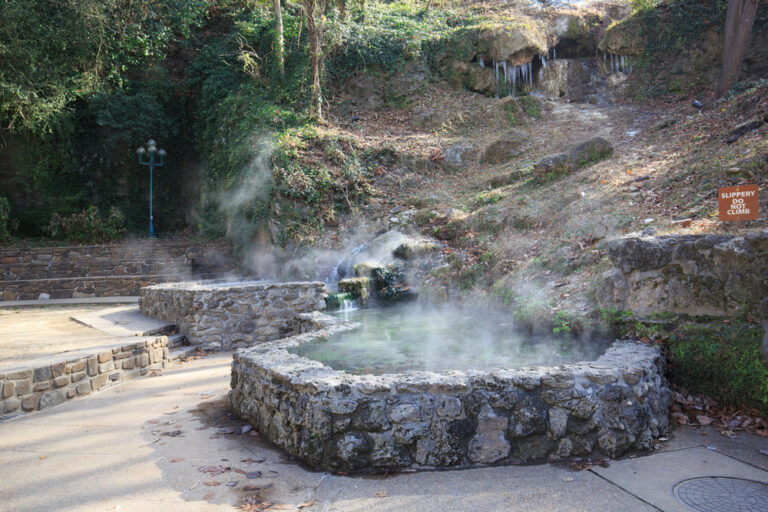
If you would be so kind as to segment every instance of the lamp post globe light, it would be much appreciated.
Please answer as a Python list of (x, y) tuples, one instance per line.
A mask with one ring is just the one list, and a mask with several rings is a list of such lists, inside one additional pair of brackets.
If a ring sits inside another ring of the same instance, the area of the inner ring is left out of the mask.
[[(153, 222), (153, 174), (154, 168), (163, 166), (165, 157), (167, 153), (164, 149), (157, 149), (157, 145), (153, 139), (147, 141), (147, 148), (139, 147), (136, 151), (140, 165), (145, 165), (149, 167), (150, 173), (149, 217), (149, 238), (156, 238)], [(157, 155), (158, 160), (155, 159)]]

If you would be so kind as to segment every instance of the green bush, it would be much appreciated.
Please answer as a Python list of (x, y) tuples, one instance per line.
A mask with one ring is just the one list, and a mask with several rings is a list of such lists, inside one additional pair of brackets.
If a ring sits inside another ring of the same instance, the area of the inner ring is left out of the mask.
[(0, 196), (0, 242), (6, 242), (10, 237), (10, 206), (6, 198)]
[(53, 215), (47, 229), (52, 238), (79, 243), (102, 243), (117, 240), (125, 234), (125, 217), (117, 207), (112, 207), (107, 218), (102, 218), (99, 214), (99, 209), (95, 206), (91, 206), (82, 212), (63, 217), (58, 214)]
[(649, 319), (638, 319), (629, 311), (602, 311), (603, 323), (618, 336), (666, 340), (666, 350), (668, 362), (667, 375), (671, 382), (694, 393), (707, 395), (724, 405), (755, 408), (768, 416), (768, 357), (761, 351), (765, 332), (759, 324), (745, 322), (739, 318), (721, 319), (680, 315), (668, 313), (655, 315)]
[(744, 406), (760, 410), (762, 414), (768, 415), (768, 362), (762, 351), (763, 329), (757, 324), (733, 324), (720, 323), (709, 325), (688, 325), (681, 328), (668, 339), (669, 375), (674, 383), (696, 394), (705, 394), (723, 404), (737, 407)]

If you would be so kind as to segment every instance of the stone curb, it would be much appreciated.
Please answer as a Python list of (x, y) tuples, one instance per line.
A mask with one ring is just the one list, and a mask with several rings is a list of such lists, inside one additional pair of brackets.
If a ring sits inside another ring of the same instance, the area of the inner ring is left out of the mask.
[(28, 362), (22, 365), (0, 369), (0, 421), (5, 420), (61, 404), (71, 399), (87, 395), (163, 368), (171, 360), (179, 355), (170, 351), (183, 343), (184, 337), (180, 335), (134, 338), (120, 343), (60, 354), (52, 357)]

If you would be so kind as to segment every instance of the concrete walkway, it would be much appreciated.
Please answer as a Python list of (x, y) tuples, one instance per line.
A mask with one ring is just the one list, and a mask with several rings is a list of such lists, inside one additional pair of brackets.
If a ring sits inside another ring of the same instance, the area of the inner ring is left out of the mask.
[(82, 298), (60, 299), (33, 300), (11, 301), (0, 301), (0, 308), (36, 307), (59, 306), (66, 306), (82, 304), (93, 305), (102, 304), (138, 304), (139, 296), (119, 296), (117, 297), (102, 297)]
[(369, 477), (351, 477), (308, 471), (265, 442), (226, 412), (224, 399), (229, 388), (230, 354), (217, 354), (186, 363), (174, 364), (160, 375), (133, 380), (124, 385), (49, 410), (0, 423), (0, 511), (231, 511), (247, 500), (253, 505), (245, 510), (434, 511), (691, 511), (670, 496), (673, 483), (693, 475), (739, 476), (768, 483), (768, 457), (758, 451), (768, 448), (768, 440), (743, 433), (732, 441), (712, 430), (685, 429), (674, 433), (663, 452), (577, 472), (565, 465), (514, 466), (460, 471), (428, 472)]

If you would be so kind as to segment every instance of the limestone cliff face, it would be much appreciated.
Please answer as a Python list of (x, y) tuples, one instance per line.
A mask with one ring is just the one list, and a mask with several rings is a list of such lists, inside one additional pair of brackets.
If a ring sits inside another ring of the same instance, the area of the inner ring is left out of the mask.
[(601, 307), (622, 310), (630, 310), (640, 315), (667, 312), (692, 315), (725, 316), (745, 314), (759, 321), (768, 321), (768, 230), (739, 237), (728, 235), (699, 235), (648, 237), (625, 237), (610, 241), (607, 246), (608, 254), (617, 269), (607, 273), (596, 298)]

